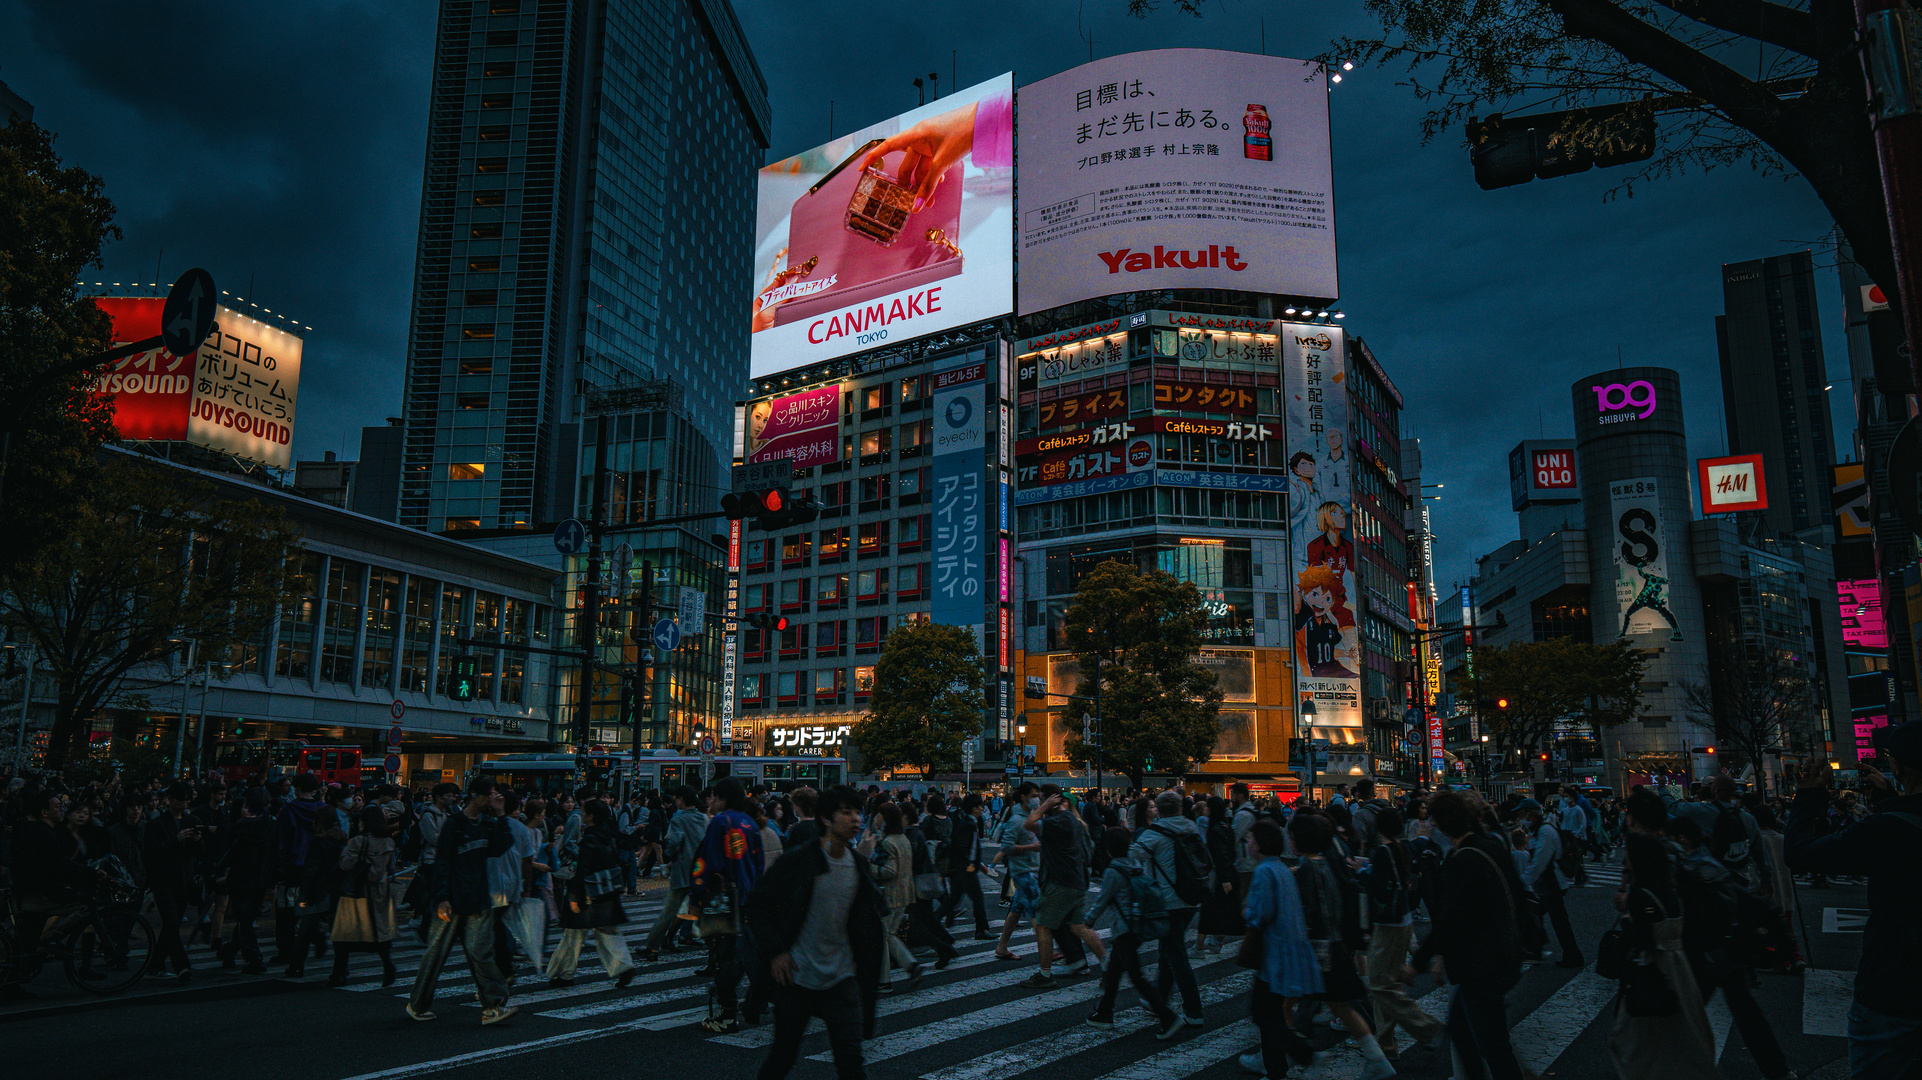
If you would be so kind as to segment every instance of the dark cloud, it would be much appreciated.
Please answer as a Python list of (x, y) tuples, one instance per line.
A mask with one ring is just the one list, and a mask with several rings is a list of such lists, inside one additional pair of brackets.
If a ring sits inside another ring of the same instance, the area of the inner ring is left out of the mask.
[[(108, 255), (104, 281), (151, 280), (162, 247), (166, 269), (205, 264), (227, 289), (244, 293), (251, 274), (257, 301), (310, 324), (297, 453), (355, 448), (358, 428), (399, 410), (436, 6), (425, 2), (155, 3), (0, 0), (0, 77), (31, 100), (69, 160), (104, 175), (128, 237)], [(1719, 265), (1817, 244), (1831, 226), (1805, 185), (1734, 170), (1646, 185), (1631, 199), (1603, 201), (1619, 170), (1483, 193), (1474, 184), (1457, 132), (1421, 146), (1413, 97), (1389, 70), (1355, 72), (1331, 95), (1343, 301), (1349, 328), (1367, 337), (1407, 399), (1406, 426), (1425, 441), (1426, 481), (1447, 483), (1434, 518), (1443, 587), (1472, 571), (1472, 559), (1516, 535), (1507, 506), (1506, 451), (1521, 438), (1570, 433), (1571, 381), (1617, 363), (1670, 365), (1683, 373), (1693, 452), (1718, 453), (1722, 445), (1713, 320), (1721, 308)], [(1171, 46), (1253, 50), (1308, 56), (1338, 34), (1369, 30), (1359, 5), (1216, 3), (1200, 21), (1166, 11), (1141, 21), (1126, 17), (1124, 0), (895, 5), (819, 0), (803, 4), (736, 3), (769, 85), (776, 119), (770, 160), (814, 145), (834, 131), (865, 125), (915, 105), (913, 78), (937, 71), (945, 92), (1012, 69), (1023, 83), (1048, 76), (1097, 55)], [(1821, 297), (1831, 370), (1841, 371), (1839, 290), (1825, 277)]]

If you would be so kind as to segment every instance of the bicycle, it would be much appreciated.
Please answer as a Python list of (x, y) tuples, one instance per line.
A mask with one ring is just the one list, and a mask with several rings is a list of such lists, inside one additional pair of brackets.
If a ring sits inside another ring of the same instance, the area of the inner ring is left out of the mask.
[[(0, 987), (23, 985), (36, 977), (50, 960), (61, 959), (68, 981), (78, 990), (103, 995), (121, 992), (141, 979), (155, 955), (157, 933), (137, 909), (139, 890), (119, 860), (110, 855), (89, 864), (103, 874), (103, 881), (95, 897), (46, 913), (23, 914), (18, 894), (12, 889), (0, 890), (0, 911), (4, 912), (4, 924), (0, 924)], [(51, 951), (39, 931), (49, 913), (58, 919)]]

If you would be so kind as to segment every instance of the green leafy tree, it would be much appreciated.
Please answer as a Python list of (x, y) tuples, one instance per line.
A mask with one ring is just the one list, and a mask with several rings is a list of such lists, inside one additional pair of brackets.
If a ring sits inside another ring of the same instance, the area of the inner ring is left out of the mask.
[(1600, 645), (1559, 638), (1474, 650), (1474, 676), (1455, 679), (1456, 693), (1472, 701), (1506, 700), (1507, 707), (1483, 710), (1481, 730), (1490, 737), (1497, 760), (1504, 760), (1511, 751), (1528, 755), (1549, 748), (1558, 725), (1570, 720), (1590, 723), (1599, 729), (1630, 721), (1641, 712), (1641, 684), (1645, 659), (1622, 640)]
[[(1221, 736), (1219, 709), (1223, 696), (1214, 673), (1197, 661), (1207, 618), (1198, 588), (1160, 570), (1139, 571), (1124, 562), (1110, 560), (1084, 576), (1064, 618), (1068, 646), (1077, 656), (1081, 674), (1075, 703), (1065, 714), (1067, 728), (1077, 736), (1066, 743), (1069, 760), (1080, 768), (1095, 762), (1098, 754), (1103, 767), (1128, 774), (1132, 785), (1140, 788), (1151, 761), (1162, 771), (1184, 772), (1210, 758)], [(1098, 751), (1085, 736), (1082, 712), (1096, 713), (1101, 720)]]
[(111, 223), (114, 211), (97, 176), (62, 164), (49, 133), (30, 122), (17, 121), (0, 128), (0, 388), (0, 443), (7, 447), (0, 469), (7, 529), (0, 530), (0, 572), (29, 558), (46, 537), (57, 534), (69, 503), (83, 491), (95, 469), (95, 453), (100, 443), (115, 437), (110, 398), (85, 392), (92, 374), (48, 374), (110, 347), (111, 320), (78, 286), (85, 269), (98, 264), (103, 243), (121, 234)]
[(218, 656), (262, 636), (279, 606), (294, 595), (294, 560), (288, 557), (297, 539), (279, 507), (257, 500), (224, 497), (209, 483), (181, 470), (111, 453), (99, 466), (83, 497), (67, 506), (64, 526), (29, 561), (0, 576), (0, 622), (34, 642), (37, 664), (57, 687), (57, 702), (46, 762), (56, 769), (86, 756), (90, 718), (130, 692), (176, 681), (185, 673), (166, 669), (186, 641), (196, 641), (201, 659)]
[(986, 701), (986, 669), (971, 632), (966, 628), (928, 622), (898, 625), (887, 637), (875, 667), (870, 711), (852, 726), (850, 736), (870, 768), (901, 764), (918, 766), (926, 776), (939, 771), (961, 772), (964, 741), (982, 734)]
[(1806, 668), (1799, 660), (1779, 651), (1736, 647), (1704, 666), (1703, 677), (1685, 684), (1684, 693), (1691, 712), (1714, 732), (1715, 744), (1727, 759), (1724, 768), (1755, 764), (1759, 770), (1767, 746), (1807, 746), (1819, 739), (1818, 700)]
[[(1856, 47), (1852, 0), (1810, 0), (1789, 4), (1757, 0), (1363, 0), (1383, 30), (1379, 36), (1339, 38), (1318, 60), (1401, 67), (1407, 85), (1427, 110), (1420, 125), (1424, 142), (1459, 127), (1469, 116), (1522, 108), (1531, 112), (1654, 98), (1662, 108), (1657, 154), (1638, 170), (1625, 175), (1621, 189), (1632, 193), (1634, 183), (1683, 172), (1736, 165), (1799, 174), (1823, 202), (1870, 277), (1887, 285), (1896, 280), (1888, 217), (1869, 120), (1864, 74)], [(1161, 6), (1153, 0), (1129, 0), (1130, 12), (1144, 16)], [(1201, 0), (1172, 0), (1175, 10), (1199, 17)], [(1602, 136), (1604, 121), (1594, 118), (1572, 134)]]

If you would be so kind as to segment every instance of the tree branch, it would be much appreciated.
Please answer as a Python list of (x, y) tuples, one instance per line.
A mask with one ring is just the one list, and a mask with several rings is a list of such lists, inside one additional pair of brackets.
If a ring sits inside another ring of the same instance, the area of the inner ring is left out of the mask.
[(1795, 134), (1783, 123), (1782, 100), (1747, 78), (1605, 0), (1545, 0), (1548, 5), (1563, 17), (1565, 31), (1570, 35), (1602, 42), (1621, 53), (1625, 58), (1661, 74), (1702, 98), (1734, 121), (1778, 149)]
[(1815, 58), (1818, 38), (1815, 19), (1808, 13), (1761, 0), (1655, 0), (1662, 5), (1684, 16), (1710, 26)]

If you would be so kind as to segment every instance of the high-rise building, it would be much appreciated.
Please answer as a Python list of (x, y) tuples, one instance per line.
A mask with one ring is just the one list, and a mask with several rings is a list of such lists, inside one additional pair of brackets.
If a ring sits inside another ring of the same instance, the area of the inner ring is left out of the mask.
[(1769, 508), (1762, 512), (1769, 531), (1821, 542), (1831, 531), (1828, 509), (1829, 466), (1835, 457), (1826, 389), (1828, 383), (1822, 345), (1811, 254), (1805, 251), (1723, 266), (1724, 314), (1716, 318), (1729, 454), (1761, 454), (1770, 486)]
[(748, 390), (748, 328), (744, 320), (711, 318), (713, 297), (750, 291), (754, 181), (771, 123), (766, 87), (728, 0), (441, 0), (434, 69), (406, 385), (399, 520), (429, 530), (527, 528), (577, 512), (579, 431), (585, 394), (666, 380), (711, 448), (714, 466), (681, 483), (709, 482), (724, 467), (733, 403)]
[(4, 81), (0, 81), (0, 124), (9, 123), (15, 120), (31, 122), (33, 117), (33, 106), (17, 93), (10, 89)]

